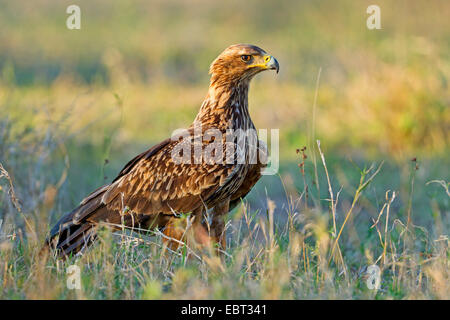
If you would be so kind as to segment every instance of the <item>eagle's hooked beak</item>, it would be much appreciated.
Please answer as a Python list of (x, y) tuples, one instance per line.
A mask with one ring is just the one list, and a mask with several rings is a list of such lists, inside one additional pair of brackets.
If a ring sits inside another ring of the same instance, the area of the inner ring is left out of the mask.
[(276, 70), (276, 73), (280, 72), (279, 71), (279, 64), (275, 57), (274, 57), (270, 55), (265, 55), (264, 57), (265, 65), (266, 69), (271, 69)]
[(276, 70), (277, 74), (279, 71), (279, 64), (275, 57), (274, 57), (270, 55), (263, 55), (265, 56), (260, 56), (256, 59), (256, 63), (248, 66), (248, 68), (256, 68), (259, 70)]

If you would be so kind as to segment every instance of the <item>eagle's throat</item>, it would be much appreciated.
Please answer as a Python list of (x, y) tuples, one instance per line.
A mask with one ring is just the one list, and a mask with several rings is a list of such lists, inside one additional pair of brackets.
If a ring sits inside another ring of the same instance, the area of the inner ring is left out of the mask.
[(218, 85), (212, 82), (207, 95), (194, 122), (203, 126), (210, 128), (212, 127), (221, 130), (233, 129), (234, 130), (241, 129), (246, 130), (255, 128), (249, 114), (248, 107), (248, 99), (249, 81), (242, 80), (242, 81), (230, 83), (226, 85)]

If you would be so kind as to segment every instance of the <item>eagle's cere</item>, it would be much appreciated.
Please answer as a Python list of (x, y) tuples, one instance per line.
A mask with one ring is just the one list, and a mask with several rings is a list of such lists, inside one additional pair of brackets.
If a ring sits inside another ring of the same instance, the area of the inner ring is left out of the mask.
[[(260, 178), (265, 162), (259, 158), (253, 163), (249, 161), (248, 146), (242, 150), (244, 163), (230, 163), (226, 161), (197, 163), (193, 161), (177, 163), (172, 159), (172, 151), (180, 141), (169, 138), (139, 155), (130, 161), (110, 184), (102, 186), (86, 197), (77, 208), (62, 217), (51, 230), (47, 242), (48, 246), (56, 250), (61, 255), (79, 252), (92, 243), (96, 236), (96, 228), (102, 221), (120, 229), (123, 224), (127, 227), (143, 230), (158, 228), (163, 231), (167, 239), (190, 241), (187, 235), (191, 234), (193, 243), (205, 246), (217, 243), (225, 249), (224, 221), (222, 217), (238, 204)], [(248, 97), (249, 83), (253, 76), (264, 70), (272, 69), (278, 72), (279, 68), (277, 60), (257, 46), (240, 44), (228, 47), (212, 63), (210, 69), (210, 86), (207, 94), (193, 123), (188, 129), (194, 139), (194, 131), (199, 128), (201, 134), (210, 129), (216, 129), (223, 133), (224, 145), (227, 130), (247, 130), (255, 128), (248, 111)], [(189, 232), (185, 232), (178, 220), (181, 213), (190, 214), (192, 221)], [(203, 149), (215, 139), (202, 139)], [(171, 240), (168, 245), (176, 247), (179, 242)], [(207, 210), (210, 221), (205, 218)]]

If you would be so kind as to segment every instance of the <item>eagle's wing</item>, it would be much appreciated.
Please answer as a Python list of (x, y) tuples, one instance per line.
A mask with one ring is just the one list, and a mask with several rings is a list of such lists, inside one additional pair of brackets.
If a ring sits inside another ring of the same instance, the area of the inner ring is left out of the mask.
[[(135, 213), (147, 215), (160, 213), (169, 214), (190, 212), (202, 204), (202, 200), (207, 198), (218, 188), (222, 185), (230, 173), (231, 169), (222, 165), (201, 163), (202, 164), (188, 163), (176, 163), (172, 158), (172, 149), (179, 142), (168, 139), (131, 160), (121, 171), (111, 184), (96, 190), (82, 202), (78, 210), (73, 216), (73, 222), (78, 223), (84, 220), (94, 221), (107, 220), (108, 211), (119, 212), (123, 214), (130, 211)], [(96, 210), (100, 206), (105, 207), (106, 210)]]
[(52, 229), (46, 241), (47, 246), (42, 249), (52, 247), (60, 250), (61, 254), (77, 253), (87, 247), (96, 237), (95, 224), (102, 222), (107, 222), (114, 225), (124, 224), (130, 227), (154, 225), (165, 225), (168, 216), (159, 214), (189, 213), (203, 205), (203, 199), (207, 198), (223, 185), (232, 171), (232, 167), (215, 164), (176, 163), (172, 158), (172, 150), (178, 142), (167, 139), (131, 160), (120, 172), (111, 184), (98, 188), (83, 200), (77, 208), (63, 216)]

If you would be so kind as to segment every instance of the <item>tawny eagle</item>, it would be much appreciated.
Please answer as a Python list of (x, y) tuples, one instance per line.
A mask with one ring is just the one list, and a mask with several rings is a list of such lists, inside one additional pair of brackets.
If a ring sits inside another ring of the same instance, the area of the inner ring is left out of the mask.
[[(236, 206), (249, 192), (261, 176), (261, 171), (266, 164), (259, 155), (256, 161), (249, 162), (250, 144), (239, 145), (237, 139), (226, 140), (230, 132), (239, 131), (256, 130), (248, 111), (248, 93), (250, 80), (259, 72), (270, 69), (279, 71), (278, 61), (259, 47), (253, 45), (239, 44), (226, 48), (213, 62), (210, 67), (210, 84), (208, 92), (193, 123), (186, 131), (191, 138), (175, 139), (169, 138), (137, 156), (127, 163), (112, 182), (99, 188), (82, 200), (79, 206), (62, 217), (51, 230), (45, 243), (62, 255), (74, 254), (84, 249), (95, 240), (98, 225), (106, 223), (116, 228), (127, 227), (139, 230), (148, 230), (156, 228), (164, 233), (171, 246), (175, 246), (182, 241), (187, 241), (185, 230), (179, 224), (180, 215), (191, 217), (190, 227), (194, 242), (203, 246), (216, 244), (224, 249), (226, 245), (224, 230), (224, 215)], [(213, 151), (213, 159), (195, 159), (195, 151), (192, 156), (180, 153), (187, 161), (174, 160), (175, 148), (187, 141), (195, 145), (195, 141), (199, 141), (203, 151), (214, 143), (223, 142), (223, 149)], [(211, 128), (224, 135), (218, 139), (206, 134)], [(227, 153), (230, 142), (235, 154), (231, 156)], [(257, 140), (258, 150), (263, 144)]]

